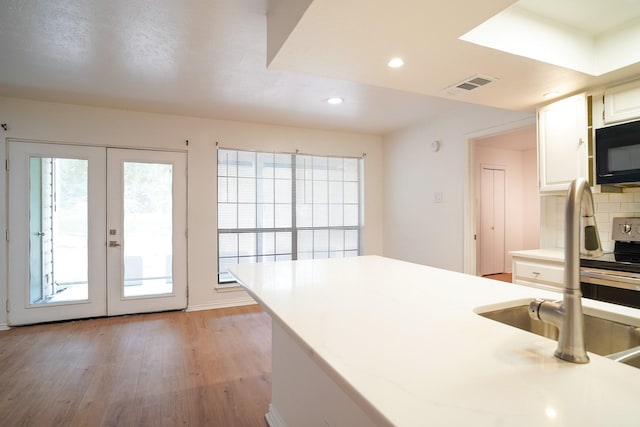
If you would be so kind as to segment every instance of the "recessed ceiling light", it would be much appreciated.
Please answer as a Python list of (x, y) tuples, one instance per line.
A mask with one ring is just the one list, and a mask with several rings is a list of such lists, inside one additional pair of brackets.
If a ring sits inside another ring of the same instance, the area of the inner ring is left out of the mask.
[(559, 95), (559, 92), (557, 91), (553, 91), (543, 94), (544, 99), (545, 98), (548, 98), (555, 97)]
[(387, 65), (392, 68), (398, 68), (403, 66), (404, 64), (404, 62), (402, 58), (396, 57), (397, 58), (392, 58), (388, 63)]
[(339, 97), (331, 97), (326, 100), (326, 102), (332, 105), (336, 105), (341, 104), (344, 100), (343, 98)]

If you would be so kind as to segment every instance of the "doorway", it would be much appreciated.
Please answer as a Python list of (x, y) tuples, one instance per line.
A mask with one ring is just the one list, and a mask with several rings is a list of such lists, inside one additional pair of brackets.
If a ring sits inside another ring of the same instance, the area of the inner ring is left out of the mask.
[(497, 166), (505, 171), (505, 189), (504, 273), (510, 274), (512, 266), (510, 251), (540, 248), (540, 202), (537, 178), (537, 159), (535, 118), (531, 118), (472, 134), (467, 136), (467, 172), (465, 190), (465, 226), (464, 271), (469, 274), (478, 275), (487, 274), (483, 272), (481, 255), (483, 251), (482, 247), (481, 202), (481, 177), (483, 166)]
[(186, 153), (8, 141), (9, 161), (9, 308), (10, 324), (15, 325), (90, 317), (186, 308)]

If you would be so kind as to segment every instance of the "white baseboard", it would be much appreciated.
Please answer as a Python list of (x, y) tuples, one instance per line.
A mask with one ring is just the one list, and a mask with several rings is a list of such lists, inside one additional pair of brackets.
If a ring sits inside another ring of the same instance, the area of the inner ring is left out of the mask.
[(8, 324), (4, 323), (0, 323), (0, 331), (3, 331), (11, 329)]
[(267, 422), (270, 427), (286, 427), (286, 425), (276, 409), (273, 404), (269, 404), (269, 411), (265, 416), (265, 418)]
[(223, 301), (206, 304), (201, 304), (189, 305), (186, 310), (187, 312), (194, 311), (206, 310), (215, 309), (226, 308), (250, 305), (255, 305), (256, 301), (248, 296), (244, 296), (237, 298), (231, 299), (227, 299)]

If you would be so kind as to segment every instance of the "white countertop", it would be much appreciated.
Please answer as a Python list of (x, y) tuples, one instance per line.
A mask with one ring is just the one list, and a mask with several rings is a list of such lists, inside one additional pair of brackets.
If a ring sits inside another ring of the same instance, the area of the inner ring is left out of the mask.
[(520, 257), (550, 261), (564, 262), (564, 248), (548, 248), (546, 249), (538, 249), (524, 250), (510, 251), (509, 254), (513, 257)]
[[(374, 256), (354, 258), (238, 265), (229, 268), (234, 276), (272, 317), (283, 324), (338, 384), (348, 384), (346, 392), (376, 409), (378, 418), (396, 426), (640, 426), (640, 370), (593, 354), (589, 364), (579, 365), (562, 361), (552, 356), (557, 342), (478, 316), (474, 311), (505, 307), (518, 300), (526, 302), (533, 297), (558, 298), (556, 293)], [(585, 306), (610, 309), (640, 325), (640, 310), (585, 300)]]

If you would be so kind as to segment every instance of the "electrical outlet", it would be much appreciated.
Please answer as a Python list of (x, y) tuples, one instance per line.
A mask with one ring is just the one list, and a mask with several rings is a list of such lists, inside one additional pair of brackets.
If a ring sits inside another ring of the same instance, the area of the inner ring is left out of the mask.
[(441, 192), (435, 192), (434, 195), (434, 203), (442, 203), (443, 199), (443, 193)]

